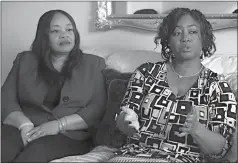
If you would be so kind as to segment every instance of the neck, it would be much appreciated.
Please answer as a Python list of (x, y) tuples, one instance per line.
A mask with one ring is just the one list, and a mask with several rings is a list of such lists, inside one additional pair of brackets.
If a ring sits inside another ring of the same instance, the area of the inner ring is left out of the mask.
[(198, 59), (194, 60), (187, 60), (185, 61), (173, 59), (171, 63), (173, 67), (175, 72), (182, 76), (189, 76), (197, 73), (201, 70), (202, 66), (200, 59), (199, 57)]
[(52, 62), (65, 62), (67, 60), (69, 53), (64, 53), (52, 52), (51, 54)]
[(51, 57), (52, 63), (55, 69), (59, 72), (61, 72), (62, 69), (65, 63), (68, 58), (68, 54), (57, 53), (53, 52), (55, 53), (51, 53)]

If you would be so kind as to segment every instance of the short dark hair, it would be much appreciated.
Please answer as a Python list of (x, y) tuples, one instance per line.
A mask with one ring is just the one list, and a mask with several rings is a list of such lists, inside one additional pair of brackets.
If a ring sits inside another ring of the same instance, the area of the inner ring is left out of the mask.
[(55, 76), (55, 72), (50, 69), (46, 62), (49, 59), (48, 52), (50, 48), (49, 45), (49, 37), (48, 33), (50, 26), (51, 21), (53, 17), (56, 13), (60, 13), (64, 15), (69, 19), (72, 24), (75, 37), (75, 44), (69, 55), (68, 59), (64, 65), (64, 66), (61, 73), (65, 78), (70, 78), (72, 75), (72, 70), (74, 67), (79, 61), (81, 57), (82, 52), (79, 47), (80, 43), (80, 36), (78, 31), (74, 20), (71, 15), (66, 12), (62, 10), (52, 10), (45, 12), (40, 18), (38, 22), (35, 38), (31, 46), (31, 47), (32, 52), (36, 55), (39, 61), (38, 72), (38, 77), (43, 80), (50, 84), (57, 82), (58, 78)]
[(215, 38), (212, 27), (210, 23), (206, 18), (204, 14), (203, 14), (198, 10), (194, 9), (190, 10), (189, 8), (174, 8), (163, 20), (163, 21), (159, 27), (158, 26), (157, 34), (154, 40), (156, 46), (159, 44), (158, 41), (161, 38), (160, 43), (162, 47), (161, 52), (163, 59), (168, 60), (169, 60), (171, 54), (171, 50), (168, 44), (168, 41), (170, 37), (174, 31), (176, 27), (177, 23), (181, 17), (182, 16), (188, 14), (195, 20), (199, 23), (201, 28), (202, 46), (203, 55), (206, 57), (209, 57), (214, 54), (215, 50), (216, 52)]

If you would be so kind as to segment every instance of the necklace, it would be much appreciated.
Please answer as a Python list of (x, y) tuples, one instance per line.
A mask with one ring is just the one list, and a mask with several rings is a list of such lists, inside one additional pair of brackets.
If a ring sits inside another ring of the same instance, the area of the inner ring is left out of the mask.
[(186, 78), (190, 77), (195, 76), (201, 72), (204, 67), (203, 64), (200, 70), (196, 73), (191, 75), (185, 76), (179, 74), (175, 71), (173, 66), (171, 62), (171, 67), (173, 71), (178, 77), (179, 78)]

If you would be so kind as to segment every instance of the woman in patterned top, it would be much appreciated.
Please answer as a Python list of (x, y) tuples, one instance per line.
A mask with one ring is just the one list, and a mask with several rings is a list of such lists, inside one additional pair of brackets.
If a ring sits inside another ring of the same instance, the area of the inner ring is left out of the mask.
[(127, 160), (131, 158), (137, 158), (135, 162), (148, 160), (151, 162), (161, 160), (169, 162), (206, 162), (211, 160), (223, 158), (232, 145), (231, 138), (235, 132), (236, 120), (236, 102), (235, 97), (226, 81), (221, 76), (202, 65), (201, 60), (205, 57), (210, 57), (216, 50), (212, 26), (201, 12), (197, 10), (191, 10), (187, 8), (177, 8), (172, 10), (164, 19), (159, 29), (155, 42), (157, 46), (159, 37), (162, 48), (161, 53), (165, 61), (154, 63), (146, 63), (137, 68), (129, 81), (127, 91), (121, 104), (122, 112), (116, 117), (117, 127), (121, 131), (129, 136), (127, 143), (116, 152), (118, 154), (111, 161)]

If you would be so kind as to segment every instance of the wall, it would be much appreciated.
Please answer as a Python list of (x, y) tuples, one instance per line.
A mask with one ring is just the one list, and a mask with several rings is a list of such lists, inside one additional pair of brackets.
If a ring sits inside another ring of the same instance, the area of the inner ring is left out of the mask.
[(199, 1), (189, 2), (189, 3), (186, 1), (177, 3), (179, 2), (177, 1), (168, 1), (158, 2), (156, 1), (148, 3), (149, 2), (130, 2), (126, 1), (127, 5), (126, 4), (128, 14), (132, 14), (136, 11), (142, 9), (154, 9), (159, 13), (167, 13), (172, 9), (178, 7), (186, 7), (190, 8), (197, 7), (195, 8), (205, 13), (209, 14), (220, 13), (232, 13), (236, 8), (237, 10), (237, 2), (229, 2), (225, 1), (217, 2), (206, 2), (202, 1), (198, 2)]
[(179, 7), (186, 7), (190, 8), (192, 6), (204, 13), (211, 14), (218, 13), (222, 14), (223, 13), (232, 13), (236, 8), (237, 10), (237, 2), (219, 1), (220, 2), (216, 1), (217, 2), (212, 1), (208, 2), (210, 1), (205, 2), (203, 1), (198, 2), (200, 1), (187, 2), (185, 1), (183, 2), (178, 2), (180, 3), (174, 2), (164, 2), (163, 1), (161, 9), (162, 8), (161, 12), (164, 13), (167, 11), (171, 10), (172, 8)]
[[(96, 2), (86, 2), (80, 1), (82, 2), (2, 2), (2, 48), (1, 52), (2, 68), (2, 76), (1, 81), (4, 82), (6, 77), (12, 66), (12, 63), (18, 52), (28, 50), (35, 36), (35, 33), (38, 20), (41, 15), (48, 10), (53, 9), (62, 9), (71, 14), (74, 18), (81, 36), (81, 47), (89, 47), (93, 48), (97, 47), (104, 48), (112, 47), (110, 48), (154, 50), (155, 46), (153, 41), (155, 33), (151, 32), (141, 31), (133, 29), (118, 29), (107, 31), (95, 31), (94, 26), (94, 22), (96, 14)], [(217, 31), (215, 33), (217, 45), (217, 53), (237, 54), (237, 29), (230, 29), (232, 30)]]
[(208, 2), (202, 1), (190, 1), (189, 3), (186, 1), (179, 1), (181, 2), (175, 1), (159, 1), (161, 2), (155, 1), (148, 2), (134, 1), (121, 1), (117, 2), (113, 2), (113, 4), (116, 4), (115, 11), (116, 14), (120, 14), (125, 13), (132, 14), (136, 11), (142, 9), (153, 9), (157, 11), (159, 13), (167, 13), (172, 9), (178, 7), (183, 7), (194, 8), (194, 7), (204, 13), (208, 14), (221, 13), (219, 14), (226, 13), (232, 13), (236, 8), (237, 10), (237, 2), (233, 1), (234, 2), (230, 1), (229, 2), (225, 1), (213, 2), (206, 1)]

